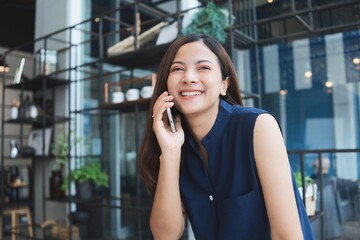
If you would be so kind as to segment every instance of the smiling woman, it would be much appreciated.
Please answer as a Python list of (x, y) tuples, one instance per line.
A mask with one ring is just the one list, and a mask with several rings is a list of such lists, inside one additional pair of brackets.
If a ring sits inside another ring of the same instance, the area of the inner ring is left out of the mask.
[[(234, 65), (222, 45), (211, 37), (201, 34), (192, 34), (175, 40), (165, 54), (161, 62), (150, 108), (153, 117), (149, 118), (139, 155), (140, 174), (145, 185), (154, 197), (150, 220), (150, 227), (155, 239), (179, 239), (183, 233), (186, 219), (189, 218), (196, 240), (207, 239), (313, 239), (311, 228), (288, 161), (285, 145), (277, 122), (271, 114), (261, 109), (243, 106)], [(175, 109), (176, 132), (171, 131), (165, 112), (169, 108)]]

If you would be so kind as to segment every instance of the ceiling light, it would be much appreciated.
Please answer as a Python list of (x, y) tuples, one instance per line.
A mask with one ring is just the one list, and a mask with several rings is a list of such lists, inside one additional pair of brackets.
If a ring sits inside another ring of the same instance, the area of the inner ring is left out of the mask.
[(283, 89), (281, 90), (280, 91), (280, 95), (285, 96), (283, 95), (287, 95), (287, 90)]
[(358, 57), (357, 57), (353, 59), (353, 63), (357, 65), (360, 64), (360, 58)]
[(310, 78), (312, 77), (312, 72), (308, 70), (304, 72), (304, 76), (309, 79)]
[(334, 87), (333, 86), (333, 82), (329, 81), (327, 81), (324, 83), (325, 87), (330, 88)]

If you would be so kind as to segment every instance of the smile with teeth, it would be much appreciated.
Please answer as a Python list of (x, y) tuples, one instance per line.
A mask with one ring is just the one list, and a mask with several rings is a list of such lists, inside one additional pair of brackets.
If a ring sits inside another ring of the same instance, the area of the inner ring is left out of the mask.
[(192, 91), (188, 92), (181, 92), (180, 95), (185, 96), (194, 96), (199, 95), (202, 93), (199, 91)]

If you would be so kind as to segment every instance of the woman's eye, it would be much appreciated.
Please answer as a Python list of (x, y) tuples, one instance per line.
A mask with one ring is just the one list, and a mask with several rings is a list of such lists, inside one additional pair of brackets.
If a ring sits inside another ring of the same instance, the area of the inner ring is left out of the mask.
[(203, 66), (199, 67), (199, 70), (210, 70), (210, 67), (206, 66)]
[(179, 71), (184, 70), (180, 67), (173, 67), (171, 70), (171, 72)]

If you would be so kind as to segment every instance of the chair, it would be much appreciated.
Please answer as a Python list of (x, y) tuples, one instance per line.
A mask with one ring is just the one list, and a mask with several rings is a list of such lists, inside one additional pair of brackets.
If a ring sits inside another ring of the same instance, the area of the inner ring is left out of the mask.
[[(16, 240), (16, 234), (18, 233), (20, 224), (20, 217), (25, 215), (27, 220), (28, 230), (29, 236), (33, 238), (33, 233), (31, 216), (30, 209), (27, 207), (5, 207), (5, 208), (1, 217), (0, 218), (0, 232), (2, 235), (2, 220), (4, 216), (10, 216), (11, 218), (11, 240)], [(0, 235), (0, 240), (3, 238)]]
[(342, 228), (339, 215), (337, 202), (336, 199), (336, 195), (335, 190), (333, 185), (328, 185), (323, 188), (324, 206), (324, 210), (323, 208), (324, 213), (325, 233), (326, 238), (335, 238), (341, 236), (342, 232)]
[(340, 210), (341, 222), (344, 223), (354, 218), (358, 212), (358, 207), (360, 207), (356, 204), (359, 203), (359, 198), (358, 198), (360, 190), (359, 186), (360, 186), (358, 182), (356, 181), (344, 179), (339, 179), (337, 185), (337, 199), (339, 203)]

